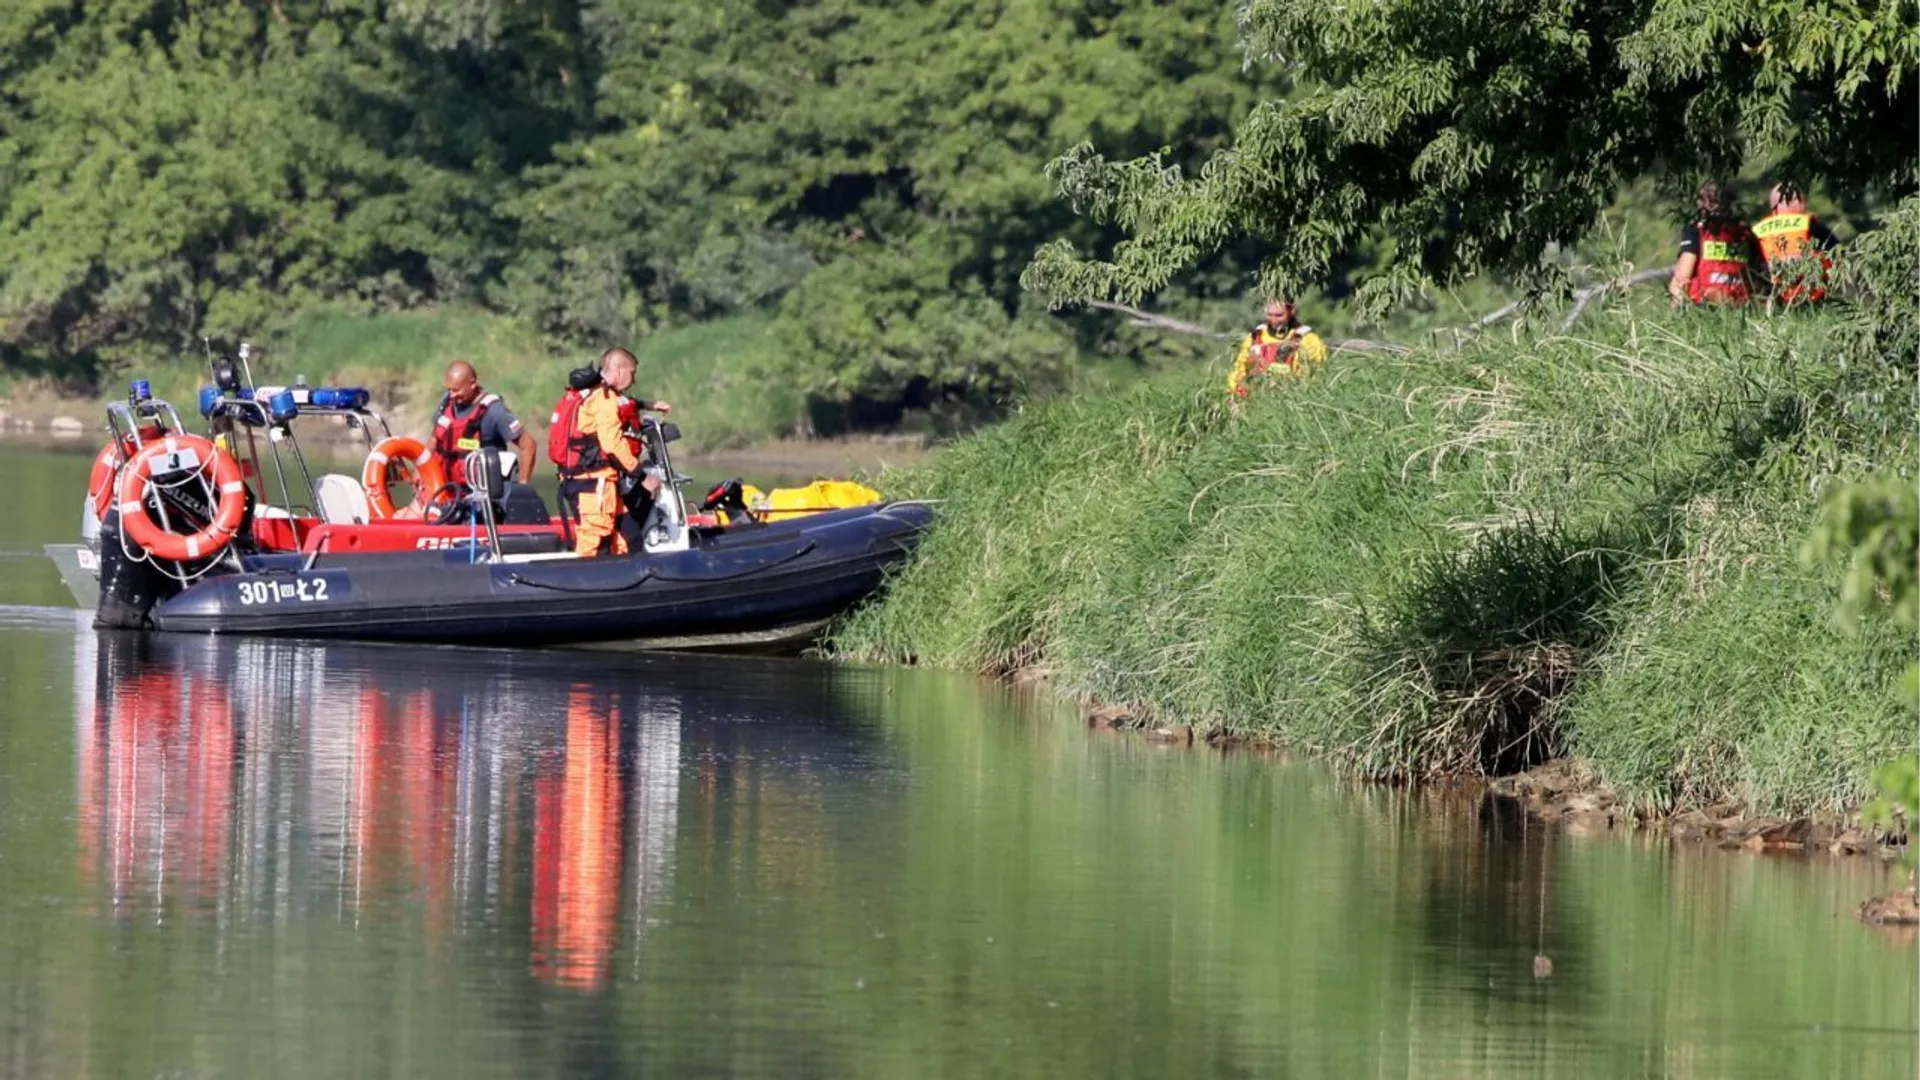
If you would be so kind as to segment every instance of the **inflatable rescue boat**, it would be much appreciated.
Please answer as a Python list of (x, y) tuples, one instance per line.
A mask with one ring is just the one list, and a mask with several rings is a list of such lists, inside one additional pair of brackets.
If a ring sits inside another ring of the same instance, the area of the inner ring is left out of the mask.
[[(127, 401), (108, 405), (111, 440), (98, 461), (83, 513), (83, 544), (48, 547), (78, 601), (96, 609), (95, 626), (183, 632), (519, 645), (632, 643), (647, 647), (783, 649), (812, 640), (831, 620), (872, 594), (910, 553), (934, 515), (923, 502), (887, 502), (858, 485), (827, 481), (781, 502), (731, 482), (716, 486), (700, 510), (691, 513), (668, 454), (675, 426), (646, 418), (639, 433), (649, 471), (662, 483), (645, 508), (638, 551), (586, 559), (574, 555), (569, 521), (550, 517), (534, 489), (512, 483), (512, 456), (484, 450), (460, 463), (472, 487), (455, 488), (413, 475), (414, 513), (403, 517), (372, 479), (349, 490), (338, 475), (312, 480), (290, 425), (301, 412), (340, 416), (372, 437), (373, 414), (361, 389), (253, 388), (243, 345), (240, 365), (215, 363), (216, 384), (200, 396), (210, 435), (185, 433), (173, 409), (136, 380)], [(365, 476), (384, 480), (390, 459), (425, 458), (388, 435), (370, 453)], [(279, 504), (264, 499), (269, 464), (280, 481)], [(288, 476), (296, 473), (312, 502), (301, 507)]]

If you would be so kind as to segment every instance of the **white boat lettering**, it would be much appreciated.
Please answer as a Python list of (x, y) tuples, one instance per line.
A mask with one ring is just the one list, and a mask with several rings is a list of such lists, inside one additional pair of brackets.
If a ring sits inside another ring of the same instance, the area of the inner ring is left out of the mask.
[(328, 601), (329, 582), (322, 578), (301, 578), (291, 582), (244, 581), (236, 583), (240, 602), (244, 606), (256, 606), (286, 602), (307, 603)]

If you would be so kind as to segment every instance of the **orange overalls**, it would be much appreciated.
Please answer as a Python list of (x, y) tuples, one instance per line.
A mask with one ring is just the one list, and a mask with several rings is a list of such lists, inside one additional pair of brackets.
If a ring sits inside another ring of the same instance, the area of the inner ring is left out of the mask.
[(610, 545), (612, 554), (623, 555), (629, 551), (625, 538), (619, 533), (618, 522), (625, 509), (619, 486), (619, 473), (611, 463), (630, 473), (639, 471), (640, 462), (623, 434), (619, 394), (602, 385), (583, 397), (576, 415), (577, 427), (582, 438), (592, 438), (597, 445), (601, 466), (571, 477), (579, 491), (577, 502), (579, 522), (576, 538), (576, 554), (586, 558), (597, 555)]

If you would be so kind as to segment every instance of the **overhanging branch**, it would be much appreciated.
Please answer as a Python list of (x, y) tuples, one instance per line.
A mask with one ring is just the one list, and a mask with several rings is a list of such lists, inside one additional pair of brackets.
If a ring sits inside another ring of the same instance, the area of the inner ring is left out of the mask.
[[(1088, 307), (1117, 312), (1128, 316), (1129, 324), (1141, 328), (1206, 337), (1217, 340), (1235, 340), (1237, 335), (1114, 302), (1095, 300), (1085, 302)], [(1657, 267), (1637, 271), (1622, 278), (1614, 279), (1576, 291), (1573, 295), (1574, 304), (1559, 327), (1563, 332), (1572, 328), (1591, 304), (1609, 293), (1668, 278), (1672, 272), (1669, 268)], [(1486, 328), (1511, 317), (1525, 306), (1525, 299), (1511, 302), (1464, 326), (1452, 329), (1456, 347)], [(1414, 350), (1405, 345), (1361, 339), (1344, 339), (1329, 343), (1330, 351), (1384, 352), (1403, 355)]]
[(1086, 302), (1088, 307), (1119, 312), (1128, 315), (1130, 325), (1150, 329), (1201, 336), (1222, 340), (1234, 340), (1236, 335), (1161, 315), (1148, 312), (1128, 305), (1105, 301), (1094, 300)]

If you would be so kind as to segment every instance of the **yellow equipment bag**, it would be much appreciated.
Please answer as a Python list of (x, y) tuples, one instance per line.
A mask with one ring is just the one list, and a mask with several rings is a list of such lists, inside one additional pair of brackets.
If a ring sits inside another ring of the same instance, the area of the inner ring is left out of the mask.
[(764, 493), (752, 485), (742, 485), (742, 494), (748, 507), (763, 520), (771, 522), (813, 514), (828, 510), (869, 505), (883, 501), (882, 495), (873, 489), (852, 481), (818, 480), (804, 487), (790, 488), (776, 488)]

